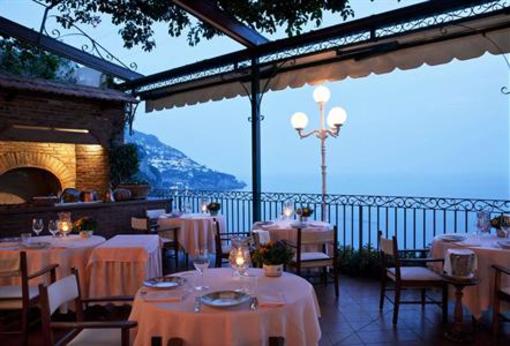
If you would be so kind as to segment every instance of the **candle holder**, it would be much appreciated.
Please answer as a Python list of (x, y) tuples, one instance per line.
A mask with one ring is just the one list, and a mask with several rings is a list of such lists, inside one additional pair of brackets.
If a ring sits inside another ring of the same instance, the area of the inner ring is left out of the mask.
[(59, 219), (58, 224), (58, 228), (63, 237), (67, 237), (70, 232), (71, 232), (73, 227), (71, 217), (71, 213), (69, 212), (62, 212), (58, 213), (58, 215)]
[(246, 237), (234, 237), (231, 239), (232, 243), (232, 247), (229, 254), (229, 262), (231, 266), (234, 271), (234, 276), (240, 277), (241, 275), (245, 275), (248, 269), (251, 265), (251, 257), (248, 244), (250, 238)]

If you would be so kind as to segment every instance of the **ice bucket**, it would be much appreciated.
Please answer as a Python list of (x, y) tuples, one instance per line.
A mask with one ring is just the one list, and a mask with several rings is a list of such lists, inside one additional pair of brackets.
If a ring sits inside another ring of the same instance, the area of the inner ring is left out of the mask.
[(476, 270), (477, 265), (477, 261), (476, 254), (472, 250), (466, 249), (449, 249), (447, 253), (445, 264), (445, 270), (447, 274), (453, 277), (462, 278), (469, 278), (473, 277)]

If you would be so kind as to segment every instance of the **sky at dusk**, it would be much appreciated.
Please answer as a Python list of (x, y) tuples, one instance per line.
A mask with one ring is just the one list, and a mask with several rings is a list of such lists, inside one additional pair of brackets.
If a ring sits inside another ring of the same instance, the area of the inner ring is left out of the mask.
[[(338, 139), (328, 139), (329, 192), (337, 193), (509, 198), (510, 147), (509, 96), (499, 92), (502, 86), (510, 87), (510, 69), (503, 57), (486, 54), (480, 58), (466, 61), (455, 60), (448, 64), (434, 67), (426, 66), (410, 71), (395, 70), (391, 73), (328, 83), (332, 96), (327, 108), (337, 105), (348, 111), (348, 119)], [(139, 108), (135, 123), (135, 129), (158, 136), (162, 141), (182, 151), (193, 159), (214, 169), (233, 174), (250, 184), (250, 106), (248, 98), (238, 98), (145, 114), (143, 105)], [(265, 93), (262, 103), (262, 177), (264, 191), (320, 192), (320, 142), (314, 138), (299, 140), (288, 119), (294, 112), (302, 111), (308, 114), (311, 127), (318, 126), (318, 109), (312, 98), (313, 86)], [(125, 62), (136, 61), (139, 73), (148, 74), (237, 50), (243, 47), (224, 37), (202, 42), (196, 47), (188, 47), (185, 38), (171, 38), (165, 32), (164, 25), (158, 25), (156, 32), (157, 48), (150, 54), (137, 49), (125, 50), (116, 28), (105, 20), (104, 25), (87, 31)], [(0, 0), (0, 15), (38, 29), (42, 16), (42, 8), (28, 0)], [(389, 0), (368, 1), (352, 1), (357, 18), (418, 2)], [(342, 21), (329, 13), (323, 25), (332, 25)]]

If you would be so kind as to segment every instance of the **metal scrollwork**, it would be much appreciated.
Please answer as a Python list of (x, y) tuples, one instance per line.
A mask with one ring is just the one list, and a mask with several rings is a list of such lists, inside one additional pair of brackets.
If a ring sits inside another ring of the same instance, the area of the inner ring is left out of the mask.
[[(61, 40), (65, 38), (76, 37), (85, 39), (87, 42), (81, 44), (81, 50), (97, 57), (103, 60), (116, 63), (128, 69), (137, 70), (138, 66), (135, 62), (133, 62), (126, 64), (117, 57), (83, 30), (73, 23), (66, 21), (65, 17), (54, 15), (49, 15), (45, 14), (42, 24), (40, 33), (57, 40)], [(47, 26), (48, 19), (52, 19), (57, 22), (64, 23), (68, 30), (73, 30), (75, 31), (63, 33), (58, 29), (54, 28), (48, 31)]]

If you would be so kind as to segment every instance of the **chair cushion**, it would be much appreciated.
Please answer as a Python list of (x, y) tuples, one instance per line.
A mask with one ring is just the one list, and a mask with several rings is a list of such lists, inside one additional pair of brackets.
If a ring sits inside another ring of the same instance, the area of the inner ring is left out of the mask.
[(501, 288), (501, 291), (507, 295), (510, 296), (510, 286), (506, 287)]
[[(424, 267), (412, 266), (408, 267), (400, 267), (401, 276), (401, 280), (422, 281), (440, 281), (442, 280), (441, 276), (429, 269)], [(388, 277), (395, 281), (395, 268), (388, 268), (387, 273)]]
[[(0, 298), (13, 298), (13, 300), (0, 300), (0, 310), (15, 309), (21, 309), (22, 305), (21, 296), (22, 298), (21, 286), (14, 285), (10, 286), (0, 286)], [(29, 296), (31, 300), (39, 296), (38, 288), (34, 286), (29, 286)], [(21, 298), (18, 300), (14, 298)]]
[[(328, 256), (328, 255), (322, 252), (302, 252), (301, 255), (301, 261), (308, 261), (323, 260), (327, 260), (332, 258)], [(294, 258), (294, 262), (296, 259), (296, 255)]]
[(105, 329), (84, 329), (67, 345), (80, 346), (100, 345), (103, 346), (116, 346), (121, 345), (121, 329), (117, 328), (109, 328)]

